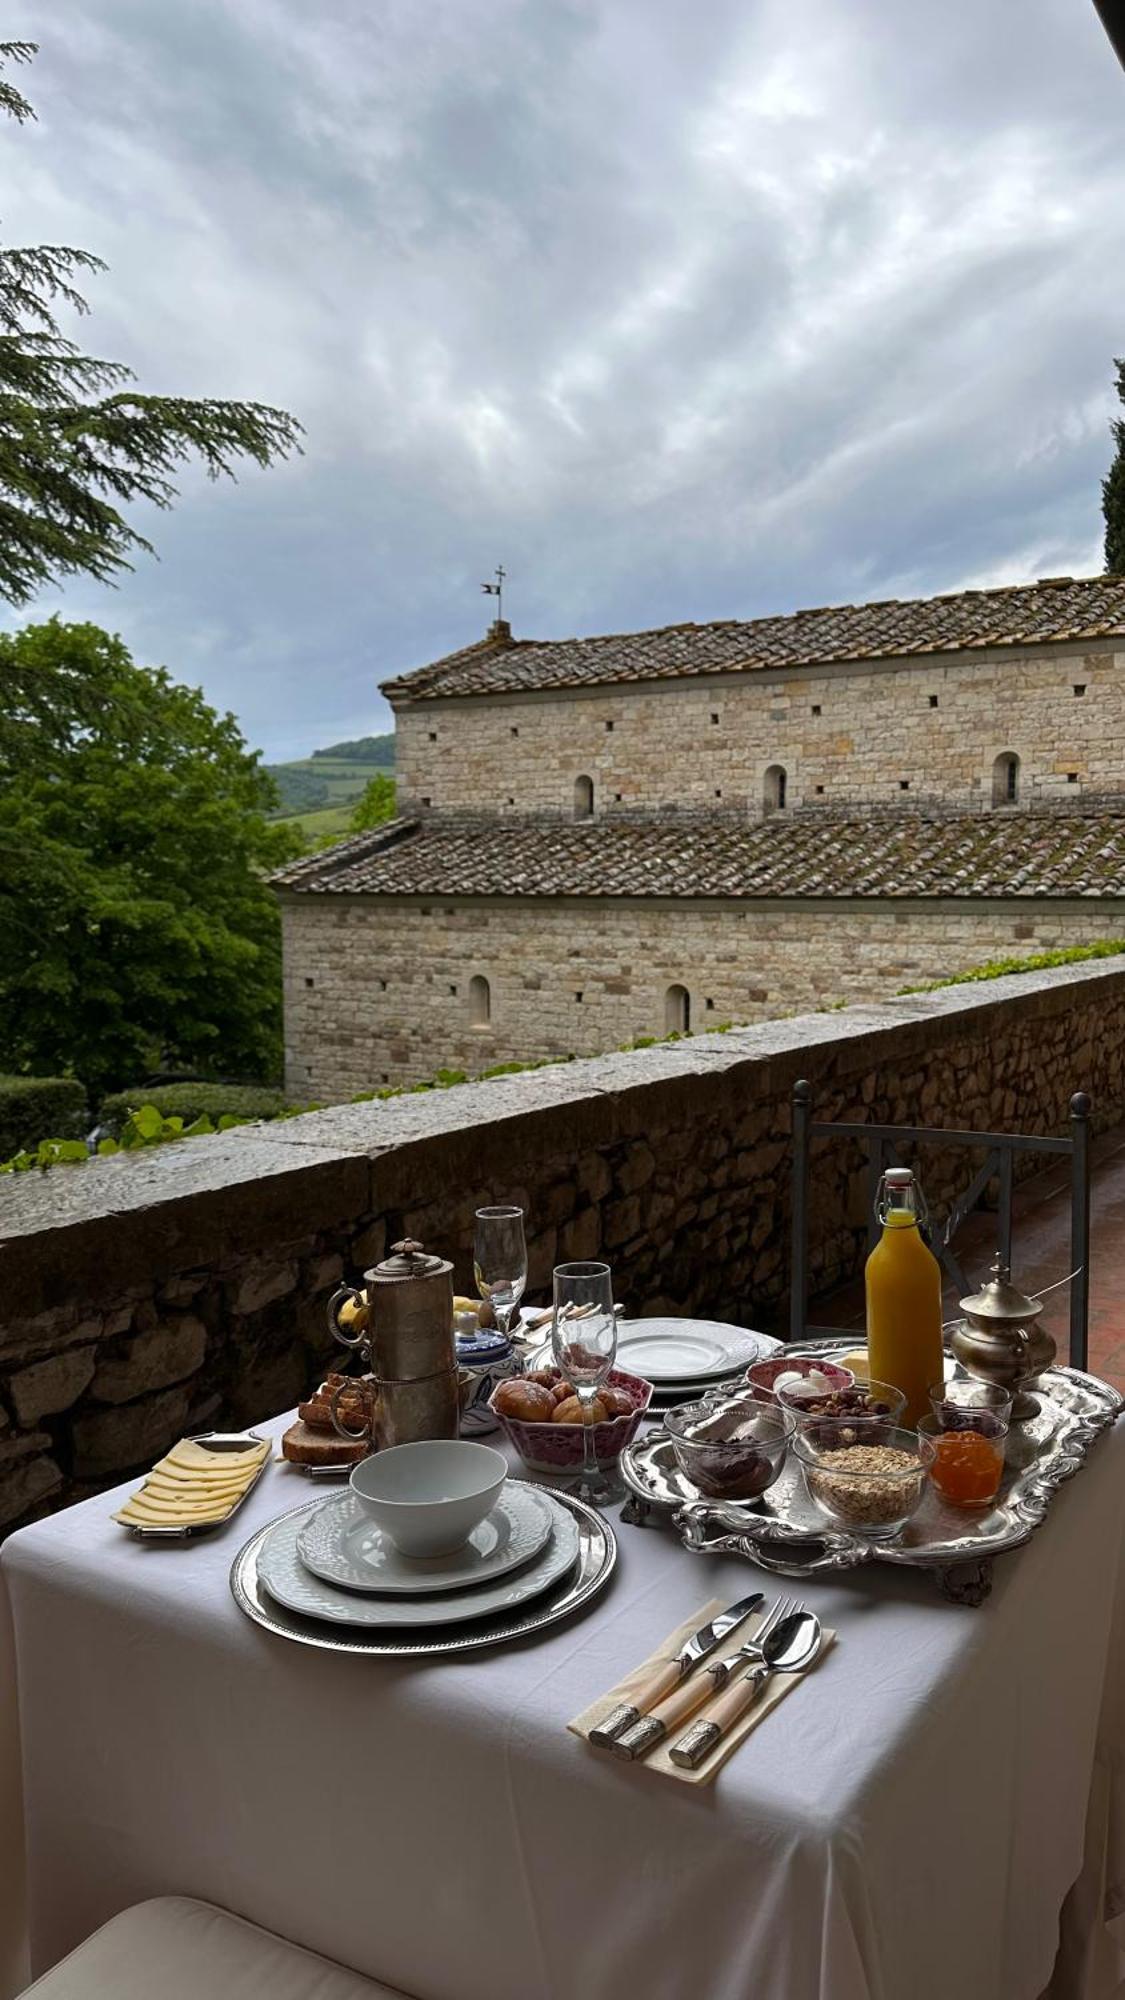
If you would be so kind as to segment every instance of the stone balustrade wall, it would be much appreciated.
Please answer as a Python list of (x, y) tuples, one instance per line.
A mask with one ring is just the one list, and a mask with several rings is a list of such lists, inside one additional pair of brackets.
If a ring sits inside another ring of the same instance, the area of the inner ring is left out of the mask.
[[(10, 1527), (144, 1468), (184, 1430), (249, 1422), (290, 1406), (321, 1374), (333, 1350), (325, 1326), (325, 1302), (342, 1275), (357, 1277), (404, 1233), (454, 1257), (458, 1289), (470, 1290), (473, 1210), (498, 1198), (518, 1200), (529, 1214), (530, 1293), (543, 1293), (557, 1260), (604, 1255), (614, 1264), (617, 1294), (634, 1313), (673, 1309), (760, 1325), (783, 1324), (790, 1208), (792, 1084), (810, 1078), (818, 1117), (1062, 1133), (1072, 1091), (1089, 1090), (1098, 1127), (1117, 1121), (1125, 1098), (1125, 958), (754, 1027), (400, 1100), (349, 1106), (0, 1184), (0, 1526)], [(864, 1248), (865, 1192), (857, 1147), (818, 1140), (812, 1161), (811, 1270), (821, 1290), (858, 1270)], [(943, 1149), (926, 1152), (922, 1175), (932, 1201), (947, 1200), (965, 1175), (965, 1158)]]

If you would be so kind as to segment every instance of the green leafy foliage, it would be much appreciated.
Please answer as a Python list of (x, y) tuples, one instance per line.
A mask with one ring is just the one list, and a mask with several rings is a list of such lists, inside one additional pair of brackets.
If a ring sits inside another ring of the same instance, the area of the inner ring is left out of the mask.
[[(203, 1115), (189, 1123), (181, 1116), (164, 1116), (154, 1105), (144, 1104), (126, 1118), (118, 1137), (105, 1137), (97, 1144), (97, 1154), (103, 1157), (226, 1130), (245, 1121), (228, 1113), (215, 1121)], [(0, 1173), (17, 1173), (63, 1165), (84, 1163), (90, 1156), (86, 1141), (43, 1139), (31, 1150), (25, 1148), (0, 1165)]]
[(98, 1109), (98, 1122), (119, 1129), (125, 1125), (138, 1105), (166, 1119), (179, 1118), (189, 1125), (201, 1117), (215, 1121), (225, 1118), (239, 1123), (277, 1118), (289, 1109), (281, 1089), (192, 1082), (184, 1082), (153, 1087), (139, 1087), (114, 1093), (103, 1099)]
[[(178, 495), (172, 476), (187, 461), (200, 459), (210, 477), (233, 476), (233, 464), (246, 458), (264, 467), (298, 449), (299, 425), (283, 411), (255, 403), (146, 395), (135, 390), (130, 368), (85, 354), (59, 328), (57, 309), (84, 316), (88, 308), (77, 281), (105, 270), (100, 258), (65, 245), (0, 249), (0, 594), (16, 605), (27, 602), (41, 587), (72, 574), (108, 581), (131, 566), (130, 555), (152, 546), (120, 510), (138, 501), (167, 509)], [(36, 50), (35, 43), (0, 42), (0, 111), (20, 125), (35, 117), (31, 104), (2, 74), (3, 67), (29, 62)]]
[(347, 760), (379, 766), (393, 771), (395, 759), (395, 735), (391, 733), (345, 741), (313, 751), (311, 755), (311, 761), (330, 759), (337, 760)]
[(1125, 939), (1108, 939), (1086, 944), (1052, 950), (1024, 957), (1014, 957), (990, 961), (969, 970), (917, 986), (899, 989), (901, 995), (936, 991), (949, 986), (986, 981), (1008, 975), (1051, 969), (1055, 967), (1115, 956), (1125, 953)]
[[(1114, 458), (1102, 488), (1103, 512), (1106, 525), (1105, 548), (1105, 564), (1107, 572), (1120, 575), (1125, 574), (1125, 419), (1119, 418), (1110, 424), (1116, 447)], [(1116, 389), (1119, 400), (1125, 406), (1125, 360), (1116, 359), (1114, 365), (1116, 372)]]
[(76, 1137), (84, 1131), (87, 1123), (87, 1096), (84, 1086), (74, 1078), (0, 1074), (0, 1159), (30, 1144), (36, 1133), (48, 1130)]
[(92, 626), (52, 621), (0, 636), (0, 1044), (11, 1068), (76, 1073), (97, 1095), (155, 1068), (222, 1069), (268, 1080), (279, 1072), (281, 1055), (281, 961), (279, 915), (264, 875), (300, 850), (291, 831), (267, 821), (274, 791), (231, 717), (216, 714), (197, 691), (177, 685), (165, 671), (137, 667), (120, 640)]
[(370, 779), (353, 813), (351, 824), (355, 832), (373, 829), (393, 819), (395, 812), (395, 785), (393, 779), (380, 772)]
[[(153, 1093), (156, 1100), (128, 1113), (119, 1140), (105, 1139), (96, 1149), (101, 1156), (229, 1128), (262, 1117), (287, 1118), (326, 1108), (318, 1104), (287, 1106), (275, 1113), (256, 1109), (247, 1116), (227, 1111), (214, 1120), (204, 1113), (188, 1124), (183, 1116), (166, 1116), (159, 1107), (166, 1104), (172, 1091), (197, 1092), (204, 1086), (168, 1086)], [(410, 1094), (419, 1094), (574, 1062), (577, 1057), (571, 1054), (528, 1061), (500, 1063), (472, 1078), (465, 1070), (444, 1068), (430, 1078), (412, 1084), (385, 1087), (356, 1095), (349, 1102), (356, 1104), (388, 1100)], [(41, 1141), (35, 1151), (25, 1151), (0, 1166), (0, 1173), (25, 1171), (37, 1167), (44, 1168), (87, 1157), (87, 1147), (53, 1139)], [(662, 1038), (641, 1037), (621, 1047), (619, 1054), (694, 1037), (676, 1031)], [(108, 1109), (129, 1100), (130, 1092), (106, 1099), (101, 1108), (107, 1122), (113, 1122)], [(738, 1023), (724, 1022), (699, 1033), (729, 1033)], [(243, 1098), (257, 1103), (281, 1093), (241, 1093)], [(199, 1100), (194, 1096), (184, 1101), (191, 1107)], [(229, 1101), (237, 1095), (232, 1086)]]

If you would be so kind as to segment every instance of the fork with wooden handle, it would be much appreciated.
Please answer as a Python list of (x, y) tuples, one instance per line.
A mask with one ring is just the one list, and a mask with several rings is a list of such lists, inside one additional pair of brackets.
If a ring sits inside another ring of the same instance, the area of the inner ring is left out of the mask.
[(734, 1653), (722, 1659), (701, 1665), (691, 1677), (654, 1705), (629, 1728), (603, 1745), (613, 1756), (629, 1761), (643, 1757), (665, 1739), (676, 1727), (708, 1702), (741, 1667), (752, 1667), (763, 1662), (763, 1644), (779, 1622), (794, 1610), (794, 1599), (784, 1598), (776, 1601), (767, 1613), (753, 1637)]
[(821, 1625), (816, 1615), (800, 1607), (775, 1628), (763, 1646), (761, 1657), (744, 1676), (736, 1676), (710, 1706), (706, 1715), (698, 1719), (669, 1749), (670, 1759), (679, 1767), (695, 1770), (752, 1704), (777, 1672), (802, 1673), (813, 1664), (821, 1648)]

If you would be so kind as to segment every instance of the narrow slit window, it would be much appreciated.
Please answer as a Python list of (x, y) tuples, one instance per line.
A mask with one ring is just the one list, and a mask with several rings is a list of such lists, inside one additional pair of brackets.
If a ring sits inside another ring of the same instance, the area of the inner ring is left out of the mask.
[(592, 778), (587, 775), (580, 775), (574, 780), (573, 795), (574, 817), (579, 818), (593, 817), (594, 805), (594, 791)]
[(782, 810), (786, 807), (787, 793), (787, 774), (785, 768), (779, 765), (772, 765), (765, 771), (764, 784), (764, 807), (767, 812)]
[(687, 1034), (690, 1030), (690, 996), (687, 988), (679, 983), (669, 986), (665, 993), (664, 1010), (665, 1033), (674, 1033)]
[(992, 805), (1006, 805), (1018, 802), (1019, 788), (1020, 759), (1016, 753), (1006, 751), (996, 758), (993, 766)]
[[(477, 1028), (487, 1027), (491, 1020), (491, 993), (489, 980), (484, 975), (472, 975), (469, 984), (469, 1000), (470, 1026)], [(457, 988), (450, 988), (454, 993)]]

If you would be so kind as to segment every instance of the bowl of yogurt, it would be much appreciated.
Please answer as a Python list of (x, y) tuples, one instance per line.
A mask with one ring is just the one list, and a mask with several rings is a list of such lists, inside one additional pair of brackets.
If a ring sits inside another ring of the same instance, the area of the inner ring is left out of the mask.
[(854, 1384), (855, 1377), (852, 1371), (823, 1357), (782, 1352), (752, 1364), (746, 1371), (745, 1379), (752, 1393), (759, 1401), (775, 1404), (779, 1402), (779, 1391), (784, 1390), (787, 1407), (799, 1412), (800, 1404), (805, 1398), (814, 1403)]

